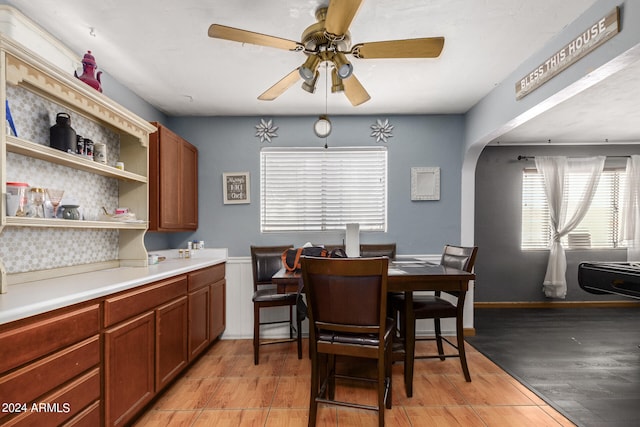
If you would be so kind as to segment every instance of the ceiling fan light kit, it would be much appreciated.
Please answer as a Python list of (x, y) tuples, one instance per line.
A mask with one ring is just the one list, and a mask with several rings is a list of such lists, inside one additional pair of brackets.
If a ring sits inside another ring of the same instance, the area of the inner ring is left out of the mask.
[(306, 91), (310, 93), (314, 93), (315, 92), (317, 80), (319, 76), (319, 71), (316, 70), (313, 78), (309, 80), (305, 80), (302, 85), (302, 88)]
[[(324, 62), (332, 64), (332, 92), (343, 92), (354, 107), (369, 100), (370, 96), (354, 74), (354, 66), (345, 56), (349, 55), (361, 59), (416, 58), (435, 58), (439, 56), (444, 46), (444, 37), (439, 37), (360, 43), (352, 47), (349, 27), (363, 0), (330, 0), (328, 7), (321, 7), (316, 12), (317, 22), (312, 24), (303, 31), (300, 42), (212, 23), (208, 31), (209, 37), (282, 49), (297, 52), (303, 52), (307, 57), (301, 66), (291, 72), (259, 96), (258, 100), (274, 100), (287, 90), (301, 78), (304, 80), (302, 87), (307, 92), (314, 93), (319, 65)], [(334, 79), (334, 70), (337, 78), (343, 82)]]
[(308, 81), (314, 78), (315, 74), (320, 63), (320, 58), (316, 55), (308, 55), (307, 59), (299, 69), (299, 74), (304, 80)]
[(331, 92), (333, 93), (338, 92), (344, 91), (344, 89), (343, 80), (338, 76), (338, 72), (334, 67), (331, 72), (332, 82)]
[(350, 77), (353, 71), (353, 66), (346, 58), (343, 52), (338, 52), (333, 55), (333, 62), (337, 71), (338, 76), (342, 79), (346, 79), (346, 78)]

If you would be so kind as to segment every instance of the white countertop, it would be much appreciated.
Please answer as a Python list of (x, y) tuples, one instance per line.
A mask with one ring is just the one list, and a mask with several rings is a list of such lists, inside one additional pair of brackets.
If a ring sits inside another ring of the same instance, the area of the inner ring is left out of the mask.
[(0, 324), (6, 323), (118, 292), (188, 272), (221, 263), (227, 261), (227, 249), (204, 249), (197, 251), (196, 255), (188, 259), (178, 259), (178, 250), (156, 251), (150, 251), (149, 253), (165, 256), (166, 260), (147, 267), (121, 267), (13, 285), (9, 286), (6, 294), (0, 294)]

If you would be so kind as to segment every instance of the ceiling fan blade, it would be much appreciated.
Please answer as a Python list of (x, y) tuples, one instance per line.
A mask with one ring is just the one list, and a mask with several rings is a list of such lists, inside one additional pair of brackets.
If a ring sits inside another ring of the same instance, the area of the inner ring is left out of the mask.
[(265, 100), (270, 101), (275, 99), (278, 97), (288, 89), (300, 79), (299, 69), (297, 68), (295, 69), (258, 97), (259, 100)]
[(362, 2), (362, 0), (330, 0), (325, 21), (325, 28), (328, 33), (336, 35), (342, 35), (346, 33)]
[(366, 43), (356, 45), (352, 48), (351, 52), (355, 57), (363, 59), (388, 58), (434, 58), (439, 56), (444, 46), (444, 37), (434, 37), (430, 38), (424, 38), (386, 41)]
[(347, 97), (353, 106), (357, 106), (369, 100), (370, 96), (356, 77), (353, 73), (351, 76), (346, 79), (342, 80), (344, 88), (344, 92)]
[(208, 30), (208, 36), (210, 37), (234, 41), (242, 43), (248, 43), (257, 45), (277, 48), (294, 51), (299, 50), (303, 50), (304, 46), (298, 42), (277, 37), (235, 28), (217, 24), (212, 24)]

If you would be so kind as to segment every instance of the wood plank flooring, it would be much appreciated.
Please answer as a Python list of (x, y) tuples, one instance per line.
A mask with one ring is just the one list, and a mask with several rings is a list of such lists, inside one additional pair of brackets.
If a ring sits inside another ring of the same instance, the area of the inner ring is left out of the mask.
[[(167, 390), (150, 407), (136, 422), (135, 427), (265, 426), (272, 427), (307, 426), (309, 398), (310, 362), (305, 339), (305, 357), (298, 361), (295, 344), (281, 344), (261, 347), (260, 365), (253, 365), (252, 340), (221, 340), (215, 344)], [(408, 399), (405, 394), (401, 362), (393, 365), (393, 409), (385, 411), (386, 426), (468, 426), (574, 426), (572, 423), (480, 353), (467, 345), (467, 357), (472, 378), (472, 383), (465, 382), (458, 359), (449, 359), (442, 361), (435, 359), (417, 360), (415, 365), (414, 396)], [(377, 414), (369, 411), (320, 405), (317, 426), (377, 426)], [(342, 382), (337, 385), (336, 396), (374, 404), (376, 398), (374, 389), (360, 384)], [(419, 342), (417, 352), (426, 351), (433, 343)], [(367, 365), (360, 365), (359, 369), (367, 369)]]

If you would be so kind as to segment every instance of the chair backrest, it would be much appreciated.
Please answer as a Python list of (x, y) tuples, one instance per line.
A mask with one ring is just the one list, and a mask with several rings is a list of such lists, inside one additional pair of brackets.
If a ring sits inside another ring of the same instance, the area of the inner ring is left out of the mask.
[(360, 244), (360, 257), (376, 257), (385, 256), (392, 260), (396, 258), (396, 243), (388, 243), (384, 244)]
[(440, 263), (441, 265), (451, 267), (468, 272), (472, 271), (474, 265), (478, 247), (465, 247), (450, 245), (446, 245), (444, 248)]
[(379, 338), (383, 341), (386, 319), (388, 259), (384, 257), (374, 258), (324, 258), (302, 257), (302, 275), (309, 309), (308, 313), (310, 321), (310, 335), (313, 343), (318, 331), (354, 334), (380, 334)]
[(271, 279), (274, 274), (282, 268), (283, 268), (281, 256), (283, 252), (287, 249), (293, 248), (293, 245), (283, 246), (250, 246), (251, 252), (253, 274), (254, 290), (255, 291), (262, 285), (267, 285), (271, 284)]

